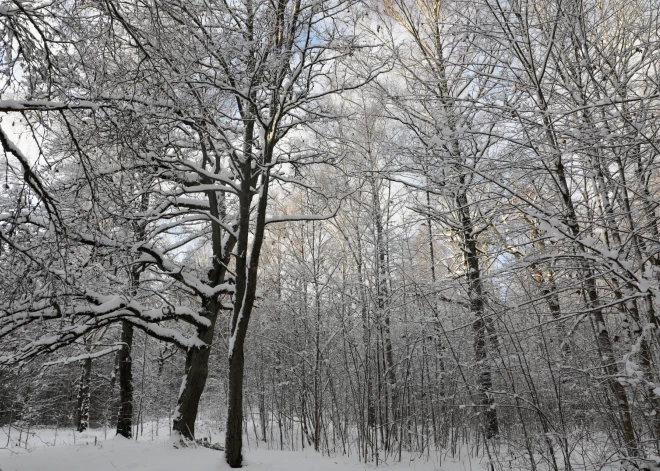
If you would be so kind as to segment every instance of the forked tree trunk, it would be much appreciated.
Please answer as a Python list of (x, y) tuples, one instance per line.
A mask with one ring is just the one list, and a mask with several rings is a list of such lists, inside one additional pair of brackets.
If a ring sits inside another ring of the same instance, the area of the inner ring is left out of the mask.
[[(230, 340), (228, 360), (229, 366), (227, 426), (225, 444), (225, 459), (231, 468), (240, 468), (242, 464), (243, 382), (244, 368), (244, 345), (250, 318), (256, 297), (257, 276), (266, 223), (266, 212), (268, 197), (269, 173), (266, 171), (261, 174), (261, 192), (257, 204), (251, 250), (248, 257), (248, 244), (250, 233), (250, 219), (252, 198), (254, 194), (250, 189), (257, 183), (251, 180), (243, 180), (239, 204), (239, 213), (236, 265), (236, 282), (230, 334)], [(274, 143), (264, 149), (264, 162), (271, 162)], [(245, 159), (242, 170), (245, 176), (251, 174), (251, 159)], [(254, 121), (250, 121), (246, 132), (247, 142), (252, 142)]]
[[(189, 348), (186, 353), (186, 360), (184, 376), (179, 397), (177, 403), (177, 410), (173, 422), (173, 430), (183, 438), (189, 440), (195, 440), (195, 425), (200, 399), (205, 387), (208, 375), (208, 365), (216, 322), (222, 305), (220, 299), (214, 297), (202, 299), (203, 315), (211, 324), (207, 327), (199, 327), (197, 332), (198, 338), (206, 344), (207, 348)], [(223, 240), (223, 229), (218, 222), (226, 219), (225, 195), (221, 192), (209, 191), (207, 195), (210, 211), (213, 218), (211, 225), (212, 237), (213, 267), (209, 274), (209, 284), (214, 287), (226, 282), (227, 267), (230, 262), (230, 256), (236, 242), (235, 237), (231, 236)], [(210, 157), (203, 139), (201, 139), (202, 151), (207, 161), (211, 161)], [(213, 184), (212, 180), (204, 179), (204, 184)]]

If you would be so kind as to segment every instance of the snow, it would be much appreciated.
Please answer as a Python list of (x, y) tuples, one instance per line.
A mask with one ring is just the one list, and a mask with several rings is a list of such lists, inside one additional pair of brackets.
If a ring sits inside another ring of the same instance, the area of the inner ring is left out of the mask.
[(84, 354), (54, 361), (47, 362), (42, 365), (45, 367), (56, 365), (65, 365), (77, 362), (85, 359), (92, 358), (99, 358), (106, 355), (122, 349), (124, 344), (119, 343), (108, 348), (92, 353)]
[[(109, 471), (124, 470), (147, 471), (222, 471), (230, 469), (224, 460), (224, 452), (197, 446), (181, 447), (177, 437), (170, 436), (170, 420), (164, 419), (146, 422), (136, 441), (115, 436), (112, 428), (99, 428), (80, 433), (71, 428), (58, 428), (30, 427), (27, 448), (25, 443), (26, 429), (20, 431), (14, 426), (8, 439), (6, 427), (0, 427), (0, 471)], [(422, 455), (403, 451), (400, 462), (397, 453), (389, 454), (383, 463), (384, 454), (381, 449), (379, 465), (361, 462), (353, 452), (348, 456), (314, 452), (312, 448), (299, 449), (300, 442), (295, 445), (296, 451), (286, 450), (281, 452), (277, 443), (264, 444), (244, 435), (244, 469), (256, 471), (278, 470), (297, 471), (411, 471), (485, 471), (490, 468), (487, 458), (482, 455), (475, 456), (473, 446), (458, 446), (454, 457), (446, 450), (431, 451)], [(572, 453), (575, 469), (586, 471), (621, 471), (619, 463), (594, 445), (585, 447), (578, 445)], [(523, 471), (529, 470), (529, 462), (520, 453), (502, 443), (493, 445), (497, 470)], [(216, 421), (199, 420), (196, 428), (199, 435), (207, 437), (213, 443), (224, 444), (224, 433), (218, 430), (223, 427)], [(248, 430), (256, 425), (248, 422)]]
[(187, 380), (187, 374), (184, 374), (183, 377), (180, 387), (178, 398), (180, 400), (183, 394)]
[(308, 221), (321, 221), (330, 219), (336, 217), (337, 211), (333, 213), (324, 215), (308, 215), (304, 214), (288, 215), (283, 215), (274, 217), (270, 217), (266, 218), (265, 223), (266, 224), (285, 222)]
[(12, 10), (6, 5), (0, 5), (0, 15), (5, 16), (13, 16), (16, 12), (18, 10)]
[(596, 243), (596, 239), (592, 237), (587, 237), (579, 241), (584, 245), (590, 247), (594, 247), (594, 246)]
[(0, 455), (0, 468), (4, 471), (67, 471), (90, 470), (101, 471), (130, 470), (171, 471), (184, 469), (188, 471), (207, 469), (218, 469), (222, 460), (222, 453), (205, 449), (176, 449), (166, 444), (138, 442), (118, 436), (94, 445), (92, 440), (88, 446), (84, 442), (78, 445), (60, 446), (38, 449), (30, 452), (8, 455)]
[[(105, 471), (128, 470), (143, 471), (191, 471), (230, 470), (225, 462), (223, 452), (200, 447), (175, 448), (172, 441), (164, 442), (134, 441), (118, 436), (104, 440), (103, 431), (91, 431), (83, 434), (77, 434), (76, 444), (58, 444), (52, 447), (50, 441), (32, 439), (36, 446), (29, 451), (19, 448), (0, 450), (0, 470), (5, 471)], [(270, 450), (262, 448), (244, 450), (244, 469), (257, 471), (276, 470), (299, 471), (362, 471), (376, 469), (391, 471), (416, 470), (423, 471), (481, 471), (486, 469), (479, 459), (470, 460), (464, 456), (462, 462), (442, 459), (432, 454), (429, 458), (416, 456), (405, 457), (401, 462), (391, 460), (376, 467), (373, 463), (363, 464), (354, 456), (325, 456), (308, 448), (303, 451), (288, 451)], [(5, 435), (0, 433), (0, 440)]]
[[(53, 110), (66, 109), (68, 108), (73, 109), (88, 109), (97, 110), (100, 105), (87, 101), (79, 101), (78, 104), (74, 103), (68, 103), (51, 101), (37, 100), (17, 100), (7, 99), (5, 100), (0, 100), (0, 109), (4, 111), (21, 111), (33, 109)], [(8, 15), (10, 12), (7, 7), (0, 7), (0, 14)]]

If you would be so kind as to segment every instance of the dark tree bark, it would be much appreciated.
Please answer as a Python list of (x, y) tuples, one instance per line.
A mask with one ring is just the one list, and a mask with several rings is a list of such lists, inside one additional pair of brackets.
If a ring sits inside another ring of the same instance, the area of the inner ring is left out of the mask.
[(617, 379), (618, 370), (617, 368), (611, 341), (605, 322), (602, 310), (598, 307), (598, 297), (591, 273), (589, 278), (585, 283), (590, 304), (595, 308), (592, 314), (592, 318), (596, 334), (596, 339), (599, 351), (601, 355), (601, 364), (604, 371), (608, 376), (609, 387), (616, 401), (624, 441), (624, 445), (630, 457), (635, 457), (639, 456), (639, 447), (634, 427), (628, 399), (626, 392), (622, 384)]
[[(229, 363), (228, 404), (227, 424), (225, 446), (225, 458), (230, 467), (237, 468), (242, 466), (242, 435), (243, 411), (242, 406), (244, 363), (244, 344), (250, 318), (256, 297), (257, 279), (260, 255), (264, 239), (270, 175), (268, 167), (259, 171), (260, 194), (256, 207), (256, 214), (253, 226), (252, 248), (249, 249), (250, 228), (251, 224), (250, 217), (256, 179), (252, 171), (252, 145), (254, 138), (254, 120), (246, 118), (246, 146), (244, 154), (246, 157), (241, 167), (242, 177), (239, 199), (239, 211), (236, 264), (236, 278), (234, 302), (232, 316), (228, 362)], [(272, 160), (275, 140), (267, 143), (263, 151), (263, 162), (268, 165)], [(253, 116), (256, 110), (251, 110)]]
[(177, 412), (173, 422), (173, 430), (189, 441), (195, 439), (195, 423), (200, 399), (204, 389), (208, 375), (208, 364), (217, 316), (219, 308), (217, 301), (208, 300), (206, 306), (207, 315), (205, 317), (211, 321), (211, 326), (204, 329), (198, 329), (198, 336), (209, 348), (191, 348), (186, 353), (185, 373), (183, 389), (178, 399)]
[(243, 387), (244, 365), (244, 354), (242, 346), (230, 357), (229, 362), (228, 391), (228, 413), (226, 431), (225, 454), (225, 458), (230, 467), (234, 468), (238, 468), (242, 466), (242, 436), (243, 414)]
[[(123, 344), (123, 348), (118, 352), (117, 363), (118, 363), (120, 404), (117, 423), (117, 434), (130, 439), (132, 435), (133, 403), (132, 347), (134, 330), (132, 324), (127, 321), (122, 321), (121, 343)], [(138, 265), (133, 267), (130, 272), (131, 290), (133, 295), (137, 294), (143, 267)], [(133, 228), (136, 240), (141, 240), (145, 237), (146, 224), (135, 222)], [(144, 193), (141, 198), (140, 203), (140, 210), (144, 212), (149, 208), (149, 193)]]
[[(480, 266), (478, 255), (477, 242), (467, 200), (465, 193), (459, 193), (455, 199), (460, 216), (462, 236), (470, 310), (475, 318), (473, 323), (475, 360), (479, 366), (478, 388), (484, 421), (484, 432), (487, 439), (495, 438), (499, 432), (499, 426), (497, 412), (495, 408), (492, 393), (492, 378), (490, 368), (488, 364), (487, 343), (488, 337), (495, 338), (489, 331), (495, 328), (488, 325), (488, 321), (485, 317), (483, 291)], [(460, 183), (464, 184), (462, 176)]]
[[(173, 423), (173, 430), (177, 432), (184, 438), (188, 440), (194, 440), (195, 436), (194, 429), (200, 399), (205, 387), (208, 375), (208, 365), (215, 329), (217, 318), (222, 307), (221, 300), (217, 297), (203, 299), (204, 317), (211, 323), (207, 328), (198, 328), (197, 336), (207, 345), (206, 349), (192, 348), (186, 352), (185, 374), (183, 388), (178, 400), (176, 416)], [(211, 227), (211, 233), (213, 257), (213, 267), (209, 274), (209, 285), (215, 287), (226, 282), (227, 271), (232, 251), (236, 243), (236, 239), (232, 234), (223, 239), (223, 230), (219, 222), (225, 220), (226, 216), (225, 196), (223, 192), (208, 191), (207, 197), (212, 218)], [(212, 162), (211, 157), (203, 137), (200, 140), (205, 162)], [(213, 184), (211, 179), (204, 178), (203, 182), (207, 184)]]
[(121, 340), (123, 347), (119, 352), (118, 362), (119, 366), (119, 389), (120, 405), (117, 424), (117, 434), (128, 438), (132, 438), (133, 399), (132, 357), (133, 327), (128, 321), (122, 321), (122, 327)]
[[(617, 368), (610, 336), (608, 332), (595, 281), (594, 274), (587, 257), (580, 261), (581, 276), (584, 281), (584, 288), (594, 327), (595, 339), (599, 350), (601, 361), (601, 366), (608, 378), (609, 387), (615, 399), (626, 450), (631, 458), (639, 456), (639, 448), (627, 394), (622, 384), (617, 380)], [(565, 210), (565, 222), (568, 227), (570, 234), (575, 240), (579, 239), (581, 232), (579, 221), (570, 193), (564, 166), (559, 152), (555, 161), (554, 170), (557, 187), (563, 201)], [(544, 122), (548, 139), (555, 149), (559, 149), (549, 118), (544, 116)], [(587, 255), (584, 248), (581, 244), (577, 244), (577, 251), (579, 255)], [(546, 102), (539, 90), (539, 96), (543, 104)]]

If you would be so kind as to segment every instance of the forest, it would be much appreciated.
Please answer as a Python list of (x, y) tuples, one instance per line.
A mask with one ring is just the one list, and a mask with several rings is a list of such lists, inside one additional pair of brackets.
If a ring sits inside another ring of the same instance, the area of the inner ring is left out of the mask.
[(214, 456), (210, 469), (254, 467), (250, 449), (354, 457), (364, 468), (439, 459), (455, 460), (456, 470), (660, 470), (660, 1), (643, 0), (0, 0), (0, 470), (52, 468), (11, 468), (48, 431), (85, 439), (166, 439), (171, 456)]

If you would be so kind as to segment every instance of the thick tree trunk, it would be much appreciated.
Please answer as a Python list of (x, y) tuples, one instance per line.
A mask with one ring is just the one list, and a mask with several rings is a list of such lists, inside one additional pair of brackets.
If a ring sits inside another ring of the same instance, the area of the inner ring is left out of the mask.
[(195, 436), (195, 423), (200, 399), (203, 392), (208, 375), (208, 360), (210, 353), (210, 348), (199, 349), (195, 348), (187, 351), (186, 355), (185, 372), (182, 387), (182, 392), (178, 399), (177, 406), (177, 412), (173, 421), (173, 431), (177, 432), (183, 437), (188, 440), (194, 440)]
[[(132, 349), (134, 329), (132, 324), (127, 321), (122, 321), (121, 342), (124, 346), (118, 353), (116, 370), (118, 370), (119, 380), (119, 408), (117, 424), (117, 434), (130, 439), (132, 435), (133, 403)], [(132, 295), (136, 295), (139, 286), (142, 267), (138, 266), (134, 266), (130, 273)], [(134, 229), (136, 240), (143, 240), (145, 232), (145, 224), (134, 223)], [(149, 193), (144, 193), (141, 199), (140, 210), (146, 213), (149, 203)]]
[(217, 316), (219, 307), (217, 301), (208, 301), (206, 307), (206, 317), (211, 323), (210, 327), (198, 330), (198, 337), (209, 347), (201, 349), (193, 348), (187, 351), (184, 377), (180, 395), (177, 404), (177, 411), (173, 423), (173, 430), (189, 441), (195, 439), (195, 423), (201, 396), (204, 390), (208, 375), (208, 364)]
[(225, 458), (230, 467), (234, 468), (241, 467), (242, 463), (242, 436), (243, 414), (243, 386), (244, 364), (244, 356), (242, 344), (229, 359), (229, 368), (228, 387), (229, 391), (228, 402), (228, 411), (226, 429)]
[[(177, 403), (177, 412), (173, 421), (173, 430), (186, 440), (195, 440), (195, 423), (200, 399), (205, 387), (208, 375), (208, 365), (217, 317), (221, 308), (221, 301), (217, 298), (203, 298), (204, 317), (210, 322), (210, 326), (205, 328), (199, 327), (196, 335), (208, 346), (202, 349), (194, 348), (187, 351), (184, 377), (182, 381), (182, 387)], [(230, 260), (230, 256), (236, 242), (232, 235), (223, 241), (223, 229), (217, 221), (222, 221), (226, 219), (225, 196), (222, 192), (208, 191), (207, 195), (210, 211), (214, 219), (211, 224), (212, 234), (213, 267), (209, 274), (209, 284), (214, 287), (226, 282), (226, 273)], [(202, 138), (202, 150), (207, 161), (212, 161)], [(207, 184), (212, 184), (212, 180), (203, 180)]]
[(487, 364), (487, 345), (486, 347), (487, 335), (486, 323), (482, 315), (473, 322), (475, 359), (479, 366), (478, 387), (484, 420), (484, 430), (486, 438), (489, 439), (496, 437), (499, 432), (499, 426), (497, 414), (491, 392), (492, 390), (492, 378), (490, 368)]
[(121, 341), (124, 347), (119, 352), (119, 387), (120, 405), (117, 424), (117, 434), (128, 438), (132, 437), (133, 398), (132, 358), (131, 353), (133, 338), (133, 327), (128, 321), (123, 321), (122, 326)]
[(477, 242), (473, 233), (473, 224), (469, 209), (467, 197), (463, 192), (457, 195), (456, 201), (461, 220), (463, 245), (470, 310), (475, 318), (473, 322), (475, 360), (479, 368), (478, 381), (479, 400), (481, 405), (484, 419), (484, 432), (487, 439), (495, 438), (499, 433), (499, 424), (492, 394), (492, 378), (490, 368), (488, 364), (487, 345), (488, 337), (496, 341), (494, 326), (490, 325), (484, 316), (484, 308), (483, 291), (477, 247)]
[(90, 386), (92, 363), (92, 359), (88, 358), (83, 361), (80, 381), (79, 386), (77, 416), (78, 417), (77, 424), (77, 432), (84, 432), (89, 426), (90, 401), (91, 397)]
[[(618, 371), (615, 360), (611, 342), (605, 323), (601, 309), (597, 309), (593, 312), (592, 317), (596, 333), (596, 338), (601, 355), (602, 363), (602, 368), (609, 378), (609, 385), (615, 399), (617, 405), (625, 447), (629, 457), (635, 457), (639, 456), (639, 449), (631, 414), (628, 398), (624, 388), (617, 378)], [(589, 296), (592, 300), (595, 295), (595, 291), (591, 291), (590, 286)]]
[[(261, 189), (256, 208), (252, 246), (248, 258), (248, 241), (250, 234), (250, 219), (252, 198), (254, 194), (250, 189), (256, 185), (254, 179), (245, 179), (242, 183), (242, 191), (240, 197), (236, 265), (236, 282), (230, 334), (229, 357), (229, 371), (227, 428), (225, 444), (225, 458), (230, 467), (237, 468), (242, 466), (242, 437), (241, 433), (243, 412), (242, 407), (244, 355), (244, 344), (250, 319), (256, 296), (257, 279), (261, 249), (263, 244), (266, 221), (266, 211), (268, 199), (269, 173), (265, 170), (261, 175)], [(264, 150), (264, 162), (271, 162), (274, 142)], [(251, 175), (251, 159), (246, 158), (242, 170), (244, 175)], [(252, 142), (254, 121), (250, 121), (246, 135), (246, 142)]]

